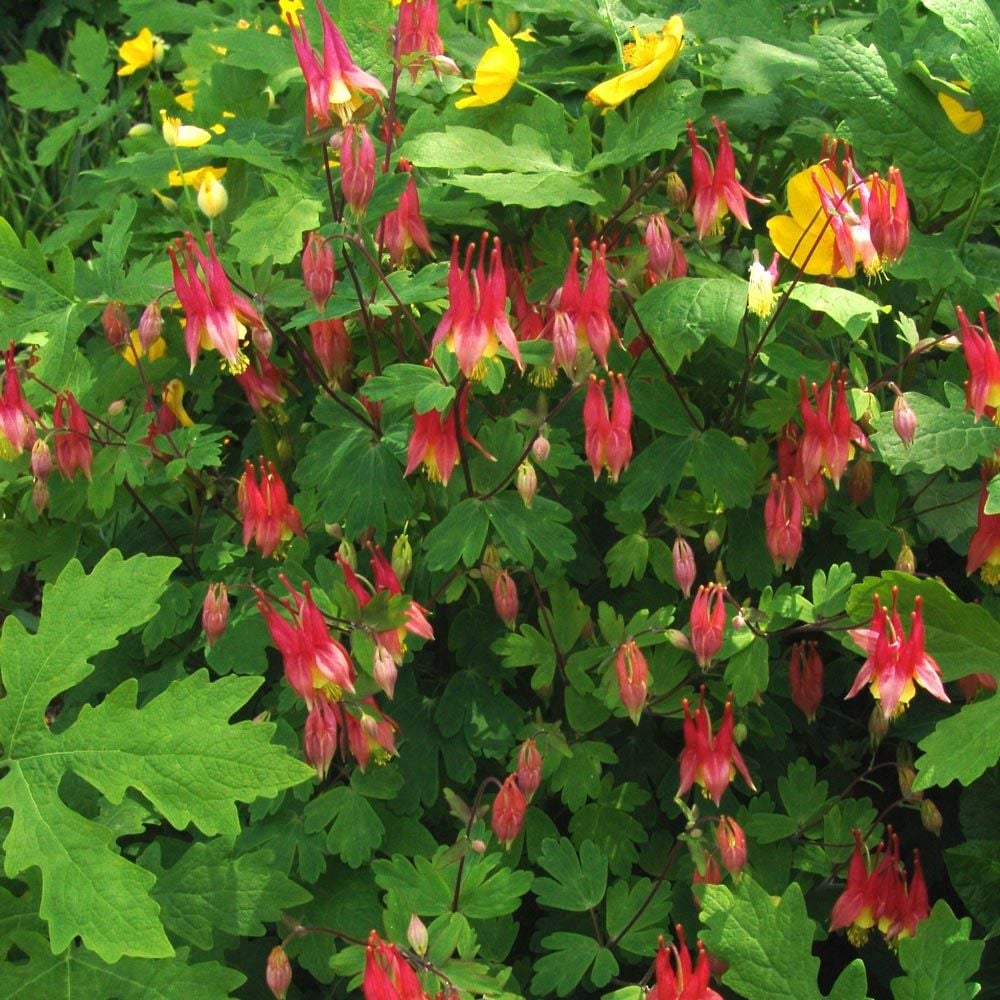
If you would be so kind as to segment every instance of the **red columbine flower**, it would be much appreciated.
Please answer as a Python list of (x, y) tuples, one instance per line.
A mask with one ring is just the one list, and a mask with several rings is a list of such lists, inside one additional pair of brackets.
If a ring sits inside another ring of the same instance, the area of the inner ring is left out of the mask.
[(901, 713), (913, 698), (917, 683), (940, 701), (950, 702), (941, 682), (940, 669), (935, 660), (926, 653), (924, 646), (924, 625), (922, 615), (922, 597), (916, 596), (909, 637), (905, 635), (897, 608), (898, 588), (893, 587), (891, 616), (881, 605), (878, 594), (874, 595), (874, 614), (869, 627), (851, 629), (848, 634), (867, 656), (846, 698), (854, 697), (865, 684), (869, 684), (873, 697), (879, 700), (882, 712), (888, 718)]
[(379, 765), (383, 765), (396, 754), (395, 735), (400, 729), (394, 720), (379, 709), (374, 697), (364, 697), (355, 706), (361, 716), (356, 716), (350, 711), (342, 710), (342, 719), (346, 736), (347, 745), (362, 771), (365, 771), (371, 758)]
[(467, 246), (464, 266), (459, 267), (459, 239), (454, 238), (448, 282), (449, 305), (438, 324), (432, 343), (432, 348), (443, 342), (455, 355), (463, 374), (470, 379), (480, 379), (486, 375), (485, 362), (496, 356), (500, 346), (504, 347), (522, 370), (523, 366), (516, 338), (506, 313), (506, 278), (501, 258), (500, 242), (497, 237), (489, 254), (489, 271), (486, 270), (487, 238), (485, 233), (480, 244), (478, 266), (473, 274), (472, 267), (475, 244)]
[[(397, 56), (406, 61), (411, 77), (415, 82), (424, 59), (429, 57), (437, 74), (439, 62), (445, 51), (438, 31), (439, 15), (437, 0), (403, 0), (400, 6), (397, 29)], [(407, 60), (410, 55), (416, 57)]]
[(634, 724), (638, 725), (647, 697), (648, 666), (644, 656), (633, 639), (629, 638), (619, 648), (615, 662), (619, 696), (622, 704), (626, 709)]
[[(185, 343), (192, 373), (197, 361), (199, 348), (219, 351), (231, 373), (238, 373), (246, 369), (248, 362), (240, 343), (246, 339), (248, 326), (254, 328), (266, 326), (250, 300), (235, 294), (216, 253), (212, 234), (205, 235), (209, 258), (202, 252), (189, 231), (182, 240), (178, 239), (168, 250), (172, 265), (174, 289), (185, 314)], [(182, 253), (185, 267), (183, 274), (176, 253)]]
[(309, 326), (313, 350), (327, 379), (338, 379), (350, 368), (353, 358), (353, 346), (342, 318), (313, 321)]
[(285, 1000), (292, 978), (292, 969), (284, 948), (279, 944), (272, 949), (267, 959), (265, 975), (267, 985), (276, 1000)]
[(303, 745), (305, 760), (316, 769), (318, 780), (325, 779), (337, 747), (338, 737), (338, 706), (323, 697), (315, 700), (309, 711), (303, 731)]
[(313, 600), (308, 582), (304, 583), (302, 594), (297, 592), (283, 574), (280, 578), (291, 595), (291, 601), (282, 600), (279, 605), (291, 614), (291, 622), (280, 615), (263, 591), (256, 589), (258, 607), (263, 615), (274, 642), (282, 654), (286, 678), (293, 689), (311, 708), (319, 695), (335, 702), (346, 692), (353, 693), (356, 674), (349, 654), (342, 644), (331, 637), (324, 618)]
[(518, 784), (516, 774), (510, 774), (505, 780), (493, 803), (491, 818), (491, 828), (505, 849), (509, 848), (520, 832), (524, 821), (527, 805), (525, 797)]
[(419, 198), (416, 186), (411, 176), (400, 197), (397, 209), (386, 214), (380, 222), (376, 237), (378, 241), (384, 244), (395, 264), (399, 267), (403, 266), (411, 248), (415, 247), (429, 256), (432, 252), (428, 231), (421, 215)]
[(607, 368), (607, 352), (613, 339), (621, 344), (620, 335), (610, 315), (610, 283), (606, 263), (606, 245), (592, 241), (590, 246), (591, 252), (591, 261), (587, 279), (580, 300), (577, 320), (578, 337), (581, 329), (592, 352), (603, 367)]
[(467, 427), (468, 391), (467, 386), (459, 395), (457, 402), (445, 413), (433, 409), (423, 413), (414, 412), (414, 427), (408, 446), (408, 463), (403, 475), (411, 475), (422, 463), (426, 475), (433, 482), (439, 482), (446, 486), (454, 468), (459, 462), (458, 434), (486, 456), (492, 458), (472, 436)]
[(757, 791), (741, 755), (733, 740), (734, 722), (732, 710), (732, 695), (727, 699), (719, 728), (713, 737), (711, 722), (704, 698), (705, 692), (703, 687), (700, 705), (692, 718), (687, 698), (683, 700), (684, 718), (683, 731), (685, 744), (680, 756), (680, 784), (677, 795), (683, 797), (697, 782), (718, 806), (737, 769), (752, 790)]
[(861, 831), (854, 829), (855, 846), (849, 864), (845, 888), (835, 903), (831, 913), (830, 931), (848, 928), (848, 938), (857, 948), (867, 940), (869, 930), (876, 924), (875, 911), (879, 902), (874, 892), (875, 887), (867, 866)]
[(800, 409), (805, 429), (800, 444), (804, 482), (808, 484), (821, 472), (831, 478), (837, 489), (856, 445), (867, 451), (872, 450), (867, 438), (856, 422), (852, 421), (846, 402), (845, 378), (838, 378), (836, 398), (831, 407), (833, 379), (832, 373), (822, 387), (812, 384), (812, 393), (816, 406), (815, 411), (808, 399), (805, 376), (800, 379)]
[(716, 827), (716, 842), (722, 863), (728, 872), (735, 877), (741, 873), (747, 858), (747, 848), (745, 834), (742, 828), (732, 817), (722, 816)]
[(0, 395), (0, 457), (11, 457), (22, 452), (33, 445), (36, 436), (34, 424), (39, 420), (38, 415), (23, 397), (19, 376), (14, 358), (15, 344), (11, 341), (4, 355), (4, 366), (3, 389)]
[(672, 550), (672, 562), (675, 581), (685, 598), (689, 597), (692, 588), (697, 575), (697, 567), (693, 551), (689, 543), (678, 534)]
[(306, 82), (306, 126), (308, 131), (313, 120), (322, 128), (332, 125), (332, 113), (344, 124), (350, 121), (355, 111), (364, 103), (365, 95), (378, 100), (379, 95), (386, 96), (386, 90), (377, 78), (359, 69), (354, 62), (343, 38), (321, 3), (317, 0), (317, 7), (323, 24), (323, 55), (322, 64), (309, 43), (304, 20), (293, 16), (287, 17), (296, 54)]
[(341, 187), (346, 203), (357, 216), (363, 215), (374, 190), (376, 170), (376, 155), (372, 139), (365, 125), (352, 123), (345, 126), (340, 137), (340, 146)]
[(959, 305), (956, 309), (960, 330), (963, 350), (970, 373), (970, 377), (966, 384), (967, 409), (972, 409), (977, 420), (985, 413), (992, 417), (1000, 405), (1000, 357), (988, 331), (985, 312), (979, 313), (979, 327), (968, 321), (963, 309)]
[(714, 172), (707, 154), (697, 141), (692, 124), (688, 123), (688, 134), (692, 150), (692, 186), (693, 212), (698, 238), (703, 239), (730, 211), (743, 227), (750, 228), (745, 200), (749, 198), (763, 204), (768, 201), (752, 194), (739, 183), (736, 176), (735, 162), (728, 135), (726, 123), (713, 116), (712, 120), (719, 138), (718, 148)]
[(246, 460), (244, 473), (239, 482), (237, 493), (237, 506), (243, 521), (243, 543), (246, 548), (252, 539), (265, 558), (271, 557), (281, 542), (288, 540), (293, 534), (302, 536), (304, 532), (298, 510), (289, 503), (285, 485), (273, 464), (261, 457), (259, 464), (260, 481), (250, 461)]
[(764, 513), (766, 542), (776, 568), (792, 569), (802, 548), (802, 498), (793, 479), (779, 480), (776, 475), (772, 475), (770, 492), (765, 503)]
[(329, 242), (316, 231), (308, 233), (302, 254), (301, 261), (304, 283), (318, 309), (323, 310), (331, 295), (336, 281), (336, 274), (334, 254)]
[(284, 377), (281, 371), (265, 355), (257, 353), (255, 363), (250, 363), (246, 369), (234, 376), (241, 387), (252, 409), (257, 413), (263, 413), (264, 407), (270, 405), (281, 405), (285, 400)]
[(228, 592), (225, 583), (217, 582), (209, 584), (203, 604), (202, 617), (202, 625), (209, 647), (213, 646), (225, 631), (228, 622), (229, 608)]
[(370, 935), (366, 949), (365, 967), (362, 988), (364, 1000), (427, 1000), (427, 995), (424, 991), (416, 974), (395, 946), (382, 940), (374, 929)]
[(491, 588), (494, 605), (497, 615), (509, 631), (514, 629), (519, 608), (519, 599), (516, 585), (507, 570), (503, 570), (495, 575)]
[(709, 960), (703, 944), (699, 941), (697, 945), (698, 958), (696, 964), (692, 964), (691, 956), (685, 940), (683, 926), (676, 925), (678, 946), (671, 944), (666, 948), (662, 936), (659, 938), (658, 949), (655, 961), (655, 981), (648, 995), (649, 1000), (722, 1000), (721, 995), (709, 986), (711, 975)]
[(725, 607), (726, 587), (714, 583), (699, 588), (693, 602), (690, 614), (691, 645), (699, 665), (703, 670), (708, 668), (722, 645), (726, 614)]
[(541, 781), (542, 773), (542, 758), (533, 739), (529, 739), (524, 741), (519, 750), (517, 768), (515, 775), (517, 785), (524, 795), (526, 802), (530, 802)]
[(809, 483), (805, 482), (799, 430), (795, 424), (790, 422), (783, 427), (777, 444), (777, 459), (779, 480), (793, 480), (805, 506), (814, 518), (819, 517), (819, 512), (826, 500), (827, 492), (825, 481), (822, 476), (815, 475)]
[[(66, 390), (56, 395), (53, 416), (55, 459), (61, 474), (67, 479), (72, 479), (78, 470), (82, 470), (87, 479), (91, 479), (91, 470), (93, 454), (90, 438), (90, 426), (87, 418), (72, 392)], [(64, 405), (68, 411), (68, 417), (64, 415)]]
[(887, 181), (883, 181), (876, 172), (869, 180), (869, 198), (867, 207), (870, 220), (870, 233), (872, 242), (878, 252), (883, 265), (887, 266), (896, 262), (907, 249), (909, 238), (909, 209), (901, 172), (895, 167), (889, 167)]
[(612, 386), (612, 405), (609, 413), (604, 390), (605, 382), (592, 374), (583, 409), (583, 416), (585, 435), (585, 451), (596, 481), (602, 468), (606, 468), (610, 479), (616, 483), (622, 471), (628, 467), (633, 450), (631, 434), (632, 410), (623, 374), (608, 373)]
[(814, 721), (823, 696), (823, 685), (824, 667), (817, 650), (817, 643), (813, 641), (793, 644), (789, 672), (789, 678), (793, 703), (803, 712), (809, 722)]
[(644, 232), (643, 241), (648, 253), (647, 264), (647, 276), (651, 285), (685, 276), (689, 267), (680, 240), (674, 237), (662, 213), (654, 213), (650, 217)]

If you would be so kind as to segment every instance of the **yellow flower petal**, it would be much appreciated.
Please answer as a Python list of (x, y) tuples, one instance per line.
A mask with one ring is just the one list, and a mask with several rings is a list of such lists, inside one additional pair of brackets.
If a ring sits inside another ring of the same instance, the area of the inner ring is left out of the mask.
[(167, 406), (174, 414), (181, 426), (186, 427), (192, 427), (194, 422), (183, 406), (183, 399), (185, 392), (185, 386), (181, 380), (176, 378), (169, 381), (163, 391), (163, 400)]
[(981, 130), (985, 121), (983, 113), (978, 110), (967, 110), (954, 98), (944, 92), (938, 93), (937, 98), (951, 123), (956, 129), (965, 134), (973, 134)]
[(842, 195), (845, 189), (839, 179), (819, 165), (813, 165), (794, 175), (787, 184), (787, 199), (791, 215), (776, 216), (767, 222), (770, 237), (780, 255), (802, 269), (807, 275), (831, 275), (835, 277), (847, 277), (848, 271), (843, 267), (832, 273), (835, 239), (833, 230), (826, 222), (826, 217), (821, 205), (814, 177), (827, 191)]
[(173, 187), (188, 186), (199, 187), (207, 175), (219, 181), (227, 173), (227, 167), (217, 167), (205, 166), (181, 173), (178, 169), (171, 171), (168, 176), (168, 184)]
[(485, 51), (477, 67), (473, 84), (474, 95), (460, 100), (455, 105), (458, 109), (485, 106), (499, 102), (508, 94), (516, 81), (520, 66), (520, 58), (516, 48), (510, 38), (491, 17), (488, 23), (496, 43)]
[(302, 0), (279, 0), (280, 16), (283, 23), (291, 23), (291, 26), (297, 28), (301, 22), (297, 12), (304, 11), (304, 5)]
[(211, 140), (211, 133), (199, 127), (190, 125), (183, 125), (178, 118), (169, 117), (164, 109), (161, 109), (162, 131), (164, 141), (170, 146), (181, 148), (197, 148)]
[(184, 109), (190, 112), (194, 110), (195, 95), (191, 92), (185, 92), (174, 97), (175, 103)]
[(167, 348), (166, 340), (162, 337), (158, 337), (150, 346), (148, 352), (143, 350), (138, 330), (132, 330), (129, 339), (124, 346), (122, 354), (123, 359), (134, 367), (137, 363), (137, 359), (145, 357), (149, 362), (154, 362), (165, 355)]
[[(143, 27), (135, 38), (125, 40), (118, 50), (118, 54), (125, 64), (117, 72), (117, 76), (127, 76), (152, 64), (155, 56), (155, 38), (149, 28)], [(162, 40), (159, 44), (162, 48)]]
[(587, 100), (606, 111), (616, 107), (635, 94), (649, 86), (666, 71), (675, 65), (683, 45), (683, 22), (680, 16), (674, 15), (664, 25), (662, 34), (641, 37), (634, 31), (636, 41), (626, 46), (627, 51), (626, 60), (632, 68), (592, 88), (586, 96)]

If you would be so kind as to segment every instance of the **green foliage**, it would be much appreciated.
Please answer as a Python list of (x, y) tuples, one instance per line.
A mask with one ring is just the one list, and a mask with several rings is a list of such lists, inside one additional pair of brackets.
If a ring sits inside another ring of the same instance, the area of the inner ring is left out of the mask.
[(970, 940), (971, 922), (967, 919), (957, 919), (944, 901), (937, 901), (928, 920), (922, 923), (916, 936), (902, 940), (899, 947), (900, 964), (906, 975), (893, 980), (891, 986), (895, 1000), (913, 1000), (930, 994), (972, 998), (980, 991), (980, 984), (966, 982), (978, 968), (984, 942)]

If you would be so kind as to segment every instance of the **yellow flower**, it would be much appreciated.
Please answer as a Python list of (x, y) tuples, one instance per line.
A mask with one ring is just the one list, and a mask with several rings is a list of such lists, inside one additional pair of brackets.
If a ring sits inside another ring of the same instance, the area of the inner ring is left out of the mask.
[(195, 97), (194, 92), (186, 91), (181, 94), (174, 97), (175, 103), (184, 109), (190, 112), (194, 110), (194, 105)]
[(846, 277), (851, 273), (843, 266), (833, 272), (835, 235), (832, 227), (828, 225), (816, 185), (817, 180), (829, 193), (841, 196), (845, 190), (841, 180), (817, 163), (794, 175), (787, 184), (787, 198), (790, 215), (778, 216), (768, 220), (767, 225), (772, 242), (779, 253), (809, 275), (830, 275), (834, 277)]
[[(955, 98), (943, 92), (938, 92), (937, 99), (954, 127), (964, 134), (973, 134), (981, 130), (984, 124), (984, 115), (979, 109), (967, 109)], [(967, 92), (970, 88), (969, 82), (960, 80), (950, 82)]]
[(183, 406), (183, 399), (185, 392), (185, 386), (181, 380), (176, 378), (169, 381), (165, 387), (162, 394), (163, 401), (174, 414), (181, 426), (186, 427), (192, 427), (194, 422)]
[(197, 148), (211, 140), (211, 133), (199, 127), (190, 125), (182, 125), (179, 118), (169, 117), (164, 109), (161, 109), (162, 131), (164, 141), (170, 146), (182, 148)]
[(588, 92), (587, 99), (606, 111), (618, 106), (630, 97), (649, 86), (667, 70), (675, 65), (683, 45), (684, 24), (681, 17), (675, 14), (664, 25), (661, 36), (655, 34), (640, 36), (637, 29), (633, 28), (634, 42), (624, 46), (623, 54), (626, 64), (633, 68), (598, 85)]
[(153, 64), (158, 64), (162, 61), (165, 49), (163, 39), (158, 36), (154, 36), (149, 28), (143, 27), (136, 37), (124, 41), (118, 50), (118, 55), (125, 64), (117, 72), (118, 77), (130, 75)]
[(197, 196), (197, 204), (199, 208), (208, 218), (213, 219), (224, 211), (228, 205), (228, 195), (222, 183), (208, 171), (203, 177), (200, 183)]
[(497, 103), (507, 95), (516, 81), (520, 66), (520, 59), (517, 49), (510, 38), (492, 18), (487, 21), (496, 43), (485, 51), (477, 67), (473, 84), (474, 95), (456, 101), (456, 108), (481, 107)]
[(165, 355), (168, 345), (163, 337), (158, 337), (150, 346), (148, 352), (144, 350), (137, 330), (132, 330), (129, 339), (124, 346), (122, 353), (124, 360), (134, 367), (137, 363), (137, 359), (147, 357), (148, 362), (154, 362)]
[(187, 186), (200, 187), (207, 175), (218, 181), (226, 175), (227, 167), (217, 167), (205, 166), (181, 173), (177, 170), (170, 171), (168, 175), (168, 184), (173, 187)]
[(298, 28), (300, 23), (298, 12), (304, 10), (304, 5), (302, 0), (278, 0), (280, 9), (280, 15), (282, 23), (291, 23), (291, 27)]

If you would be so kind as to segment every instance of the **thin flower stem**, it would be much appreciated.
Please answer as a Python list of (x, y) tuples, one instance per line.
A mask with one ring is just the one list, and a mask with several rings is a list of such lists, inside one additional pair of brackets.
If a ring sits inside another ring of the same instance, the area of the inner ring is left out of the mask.
[[(491, 776), (483, 780), (478, 789), (466, 823), (465, 832), (466, 842), (470, 840), (472, 827), (477, 817), (482, 798), (488, 787), (492, 784), (496, 784), (499, 790), (503, 786), (496, 777)], [(451, 912), (458, 912), (459, 902), (466, 855), (463, 853), (459, 860), (456, 876), (456, 882), (451, 907)]]
[(652, 902), (660, 890), (665, 879), (677, 856), (681, 842), (679, 839), (674, 841), (662, 868), (656, 877), (646, 897), (629, 920), (619, 932), (607, 941), (607, 947), (611, 948), (618, 944), (637, 922)]

